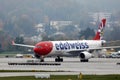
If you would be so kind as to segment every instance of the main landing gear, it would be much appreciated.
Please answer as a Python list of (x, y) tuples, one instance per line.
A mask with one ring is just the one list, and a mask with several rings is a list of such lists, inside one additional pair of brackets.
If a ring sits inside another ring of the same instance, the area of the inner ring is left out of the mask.
[(60, 58), (60, 56), (57, 56), (57, 58), (55, 58), (55, 62), (63, 62), (63, 58)]

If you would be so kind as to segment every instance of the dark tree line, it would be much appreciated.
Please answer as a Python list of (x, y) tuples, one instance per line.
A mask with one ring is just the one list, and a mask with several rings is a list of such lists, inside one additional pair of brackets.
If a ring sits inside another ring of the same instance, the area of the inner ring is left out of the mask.
[(95, 36), (95, 32), (94, 29), (92, 29), (88, 27), (89, 28), (84, 29), (86, 30), (81, 30), (79, 34), (81, 36), (78, 36), (82, 39), (87, 39), (85, 40), (90, 39), (91, 39)]

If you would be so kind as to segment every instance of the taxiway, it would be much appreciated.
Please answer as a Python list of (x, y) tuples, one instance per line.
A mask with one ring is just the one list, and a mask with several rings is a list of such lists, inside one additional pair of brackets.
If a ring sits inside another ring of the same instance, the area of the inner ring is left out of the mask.
[[(17, 75), (21, 76), (25, 75), (29, 76), (40, 73), (48, 73), (54, 75), (62, 75), (66, 74), (70, 75), (74, 74), (72, 75), (79, 74), (81, 72), (83, 74), (93, 74), (97, 75), (112, 74), (120, 74), (120, 65), (117, 65), (118, 62), (120, 62), (120, 59), (104, 58), (93, 58), (88, 61), (90, 62), (84, 62), (84, 63), (79, 61), (79, 58), (64, 58), (64, 62), (61, 62), (61, 65), (57, 66), (53, 65), (8, 65), (9, 62), (18, 62), (20, 63), (29, 61), (27, 60), (31, 60), (33, 59), (25, 58), (0, 58), (0, 70), (36, 70), (49, 71), (47, 72), (23, 72), (17, 73), (19, 72), (14, 73), (10, 72), (8, 73), (4, 73), (0, 72), (0, 76), (2, 77), (3, 76), (19, 76)], [(45, 61), (49, 63), (50, 61), (50, 63), (54, 62), (54, 58), (45, 58)]]

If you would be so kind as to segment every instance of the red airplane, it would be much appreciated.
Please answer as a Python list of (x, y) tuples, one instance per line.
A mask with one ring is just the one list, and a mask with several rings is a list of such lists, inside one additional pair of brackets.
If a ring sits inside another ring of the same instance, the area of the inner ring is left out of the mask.
[(92, 56), (91, 51), (96, 50), (98, 50), (110, 48), (119, 48), (120, 46), (103, 47), (102, 47), (105, 42), (106, 44), (106, 41), (104, 40), (102, 40), (103, 33), (104, 27), (105, 29), (106, 19), (102, 19), (102, 20), (98, 28), (98, 30), (94, 38), (92, 39), (94, 40), (73, 40), (57, 41), (42, 41), (38, 43), (34, 46), (30, 45), (18, 44), (13, 41), (12, 40), (12, 45), (19, 46), (27, 47), (32, 48), (33, 48), (33, 49), (35, 53), (35, 57), (40, 59), (42, 63), (44, 61), (44, 57), (49, 56), (58, 56), (55, 58), (55, 62), (63, 62), (63, 58), (60, 57), (63, 56), (78, 56), (80, 57), (80, 61), (83, 62), (88, 62), (88, 58), (89, 60)]

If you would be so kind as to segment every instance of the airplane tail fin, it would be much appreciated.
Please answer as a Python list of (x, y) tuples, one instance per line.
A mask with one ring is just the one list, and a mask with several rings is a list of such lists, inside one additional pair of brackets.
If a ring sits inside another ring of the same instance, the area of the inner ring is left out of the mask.
[(104, 19), (102, 19), (100, 24), (98, 28), (98, 30), (94, 38), (92, 39), (95, 40), (101, 40), (103, 37), (103, 31), (105, 27), (106, 21), (105, 17)]

